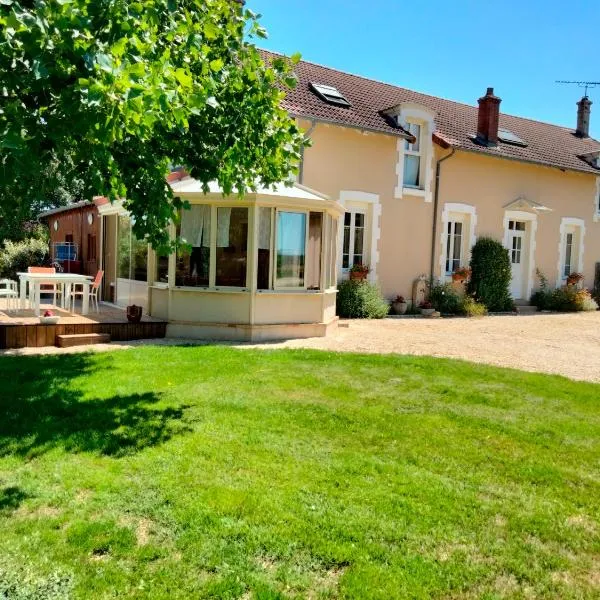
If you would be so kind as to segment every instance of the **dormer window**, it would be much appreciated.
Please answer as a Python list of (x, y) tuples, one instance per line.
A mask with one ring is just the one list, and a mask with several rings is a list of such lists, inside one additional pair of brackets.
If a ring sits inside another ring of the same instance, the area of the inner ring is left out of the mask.
[(395, 198), (420, 198), (427, 202), (432, 202), (432, 185), (433, 175), (432, 160), (433, 154), (432, 135), (435, 131), (435, 112), (425, 106), (411, 102), (404, 102), (383, 111), (383, 115), (393, 120), (403, 131), (397, 142), (396, 185), (394, 191)]
[(413, 122), (408, 122), (403, 128), (416, 138), (414, 142), (405, 141), (404, 171), (403, 178), (403, 185), (407, 187), (421, 188), (421, 125)]
[(350, 107), (351, 104), (338, 89), (332, 86), (311, 82), (310, 85), (311, 90), (322, 100), (329, 104), (345, 107)]

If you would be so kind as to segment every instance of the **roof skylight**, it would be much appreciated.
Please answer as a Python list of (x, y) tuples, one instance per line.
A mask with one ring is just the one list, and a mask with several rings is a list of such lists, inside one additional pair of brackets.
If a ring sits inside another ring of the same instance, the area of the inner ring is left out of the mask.
[(524, 147), (528, 144), (520, 138), (515, 134), (508, 130), (504, 129), (498, 129), (498, 139), (503, 142), (513, 145)]
[(351, 104), (338, 89), (332, 86), (310, 82), (310, 88), (324, 101), (330, 104), (339, 106), (350, 107)]

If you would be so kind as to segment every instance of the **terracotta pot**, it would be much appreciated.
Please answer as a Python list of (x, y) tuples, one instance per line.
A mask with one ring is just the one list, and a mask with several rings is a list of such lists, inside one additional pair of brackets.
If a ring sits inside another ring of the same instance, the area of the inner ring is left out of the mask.
[(351, 280), (366, 280), (368, 273), (367, 271), (350, 271), (350, 275), (349, 276)]
[(135, 305), (131, 305), (126, 307), (126, 315), (129, 322), (134, 323), (140, 323), (142, 316), (142, 307)]
[(392, 302), (392, 308), (393, 312), (397, 315), (402, 315), (406, 313), (408, 305), (406, 302)]

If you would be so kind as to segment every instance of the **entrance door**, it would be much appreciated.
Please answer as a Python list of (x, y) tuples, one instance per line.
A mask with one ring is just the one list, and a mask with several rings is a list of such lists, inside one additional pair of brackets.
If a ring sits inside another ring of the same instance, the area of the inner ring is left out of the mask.
[(512, 276), (510, 289), (512, 297), (516, 300), (525, 298), (524, 286), (526, 279), (527, 256), (526, 251), (526, 222), (520, 221), (511, 221), (509, 223), (509, 231), (508, 246), (511, 263)]

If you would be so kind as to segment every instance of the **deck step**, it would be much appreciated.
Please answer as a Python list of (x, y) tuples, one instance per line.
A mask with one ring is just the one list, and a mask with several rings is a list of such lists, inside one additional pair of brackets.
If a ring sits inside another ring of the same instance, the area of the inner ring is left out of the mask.
[(110, 334), (104, 333), (91, 333), (87, 334), (76, 334), (56, 335), (56, 346), (61, 347), (68, 347), (104, 343), (110, 343)]
[(517, 305), (517, 310), (518, 314), (531, 314), (536, 313), (538, 309), (537, 308), (536, 306), (528, 305)]

